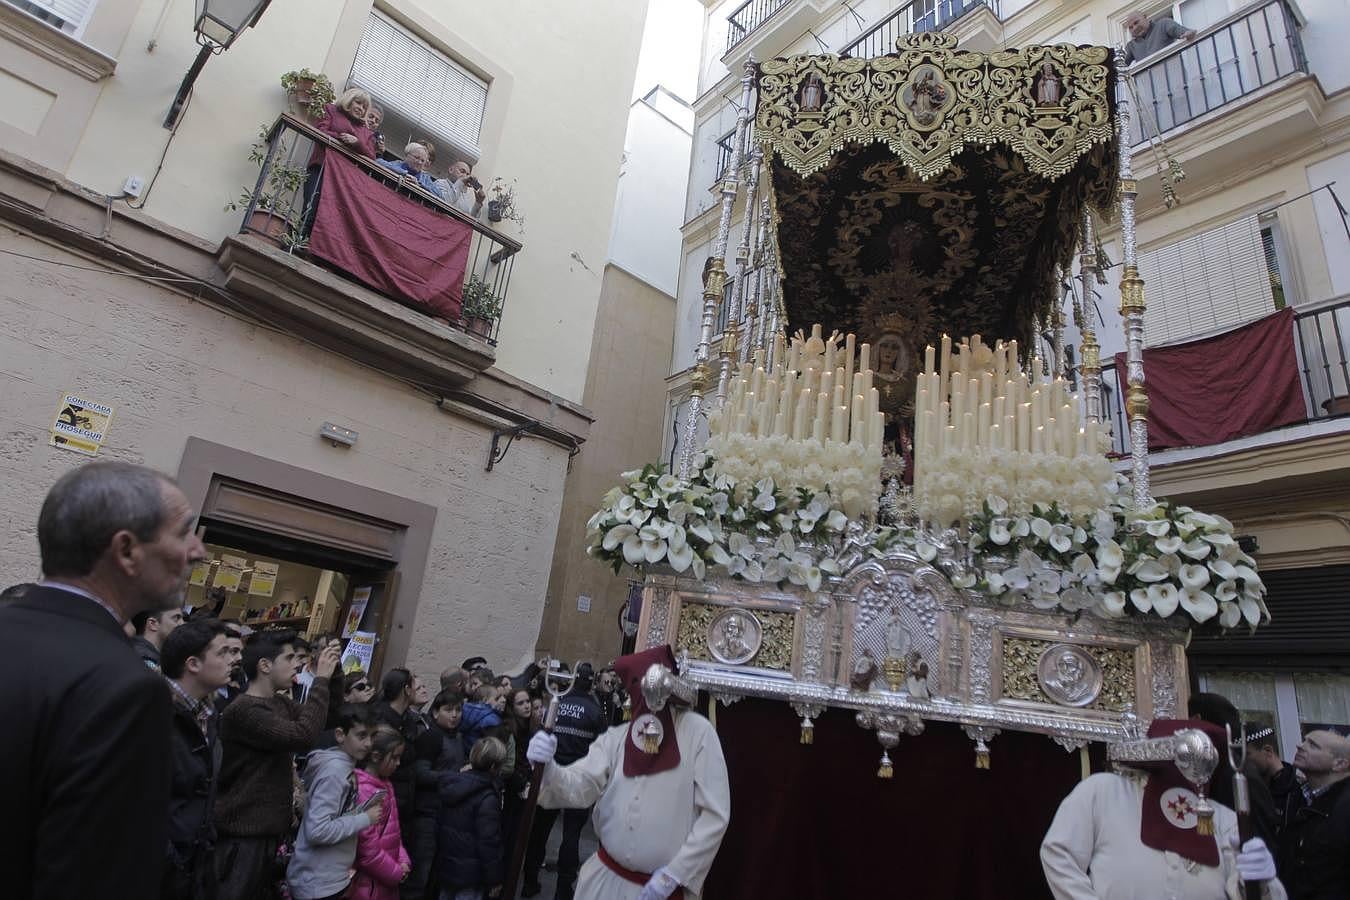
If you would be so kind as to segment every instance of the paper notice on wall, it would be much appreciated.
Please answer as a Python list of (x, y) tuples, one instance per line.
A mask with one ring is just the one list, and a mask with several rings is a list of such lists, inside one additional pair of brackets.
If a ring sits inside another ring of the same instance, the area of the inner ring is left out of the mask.
[(371, 669), (376, 636), (373, 632), (358, 631), (352, 635), (345, 649), (341, 662), (342, 672), (350, 672), (360, 670), (369, 673)]
[(578, 596), (577, 601), (577, 610), (582, 613), (589, 613), (591, 609), (591, 597), (583, 594)]
[(275, 589), (278, 573), (278, 564), (259, 561), (254, 564), (252, 576), (248, 593), (253, 596), (271, 597)]
[(371, 586), (357, 588), (353, 593), (351, 604), (344, 625), (342, 633), (342, 638), (352, 638), (359, 628), (371, 595)]
[(222, 588), (228, 592), (237, 591), (241, 582), (244, 569), (247, 565), (247, 559), (226, 554), (221, 554), (221, 563), (214, 578), (213, 587)]
[(214, 554), (205, 560), (195, 565), (191, 572), (189, 580), (189, 585), (200, 586), (205, 586), (209, 577), (214, 558)]
[(50, 429), (50, 445), (94, 456), (104, 443), (113, 413), (113, 407), (70, 393), (62, 394), (56, 414)]

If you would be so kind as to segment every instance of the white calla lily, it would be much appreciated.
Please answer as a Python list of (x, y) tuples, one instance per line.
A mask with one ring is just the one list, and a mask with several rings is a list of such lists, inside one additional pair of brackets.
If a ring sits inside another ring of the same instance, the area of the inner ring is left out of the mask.
[(1221, 582), (1217, 585), (1214, 592), (1217, 600), (1222, 603), (1229, 603), (1238, 600), (1238, 589), (1235, 581), (1229, 579)]
[(667, 558), (672, 568), (678, 573), (683, 572), (690, 567), (695, 556), (693, 549), (686, 543), (682, 543), (678, 546), (670, 545), (667, 552)]
[(972, 572), (968, 571), (964, 571), (952, 577), (951, 582), (956, 588), (967, 589), (974, 587), (977, 582), (977, 576)]
[(1208, 585), (1210, 580), (1210, 573), (1206, 566), (1198, 564), (1187, 564), (1181, 566), (1179, 573), (1180, 580), (1185, 588), (1199, 590)]
[(1049, 537), (1049, 543), (1054, 550), (1060, 553), (1067, 553), (1073, 546), (1072, 540), (1073, 530), (1071, 526), (1063, 524), (1056, 524), (1051, 530)]
[(1098, 567), (1118, 568), (1123, 565), (1124, 558), (1123, 550), (1119, 544), (1111, 539), (1106, 539), (1099, 542), (1095, 554)]
[(1171, 522), (1163, 518), (1163, 520), (1154, 520), (1147, 522), (1145, 527), (1148, 534), (1156, 538), (1166, 536), (1171, 530)]
[(704, 559), (695, 553), (692, 560), (692, 570), (695, 577), (701, 581), (706, 577), (706, 565)]
[(625, 522), (617, 525), (607, 531), (602, 541), (602, 548), (606, 551), (612, 551), (617, 547), (624, 543), (627, 538), (636, 534), (637, 530), (634, 526)]
[(915, 547), (916, 554), (923, 562), (930, 562), (937, 557), (937, 546), (922, 540), (916, 542)]
[(1242, 614), (1237, 604), (1229, 602), (1220, 603), (1219, 620), (1220, 626), (1225, 629), (1230, 629), (1236, 626), (1242, 620)]
[(1192, 559), (1199, 560), (1204, 560), (1210, 555), (1213, 549), (1212, 545), (1200, 539), (1195, 539), (1186, 543), (1180, 548), (1180, 552)]
[(1101, 595), (1101, 610), (1106, 616), (1114, 618), (1123, 616), (1125, 614), (1126, 602), (1126, 596), (1123, 592), (1117, 591), (1113, 591)]
[(1236, 579), (1237, 575), (1236, 569), (1233, 564), (1222, 559), (1215, 559), (1208, 563), (1209, 567), (1214, 574), (1222, 579)]
[(1197, 622), (1203, 623), (1216, 615), (1218, 611), (1218, 606), (1214, 597), (1206, 591), (1196, 589), (1187, 588), (1179, 592), (1179, 602), (1181, 606)]
[(1250, 626), (1254, 627), (1261, 623), (1262, 617), (1262, 609), (1259, 601), (1255, 598), (1244, 596), (1238, 603), (1242, 616)]
[(1141, 557), (1128, 569), (1129, 573), (1141, 581), (1150, 583), (1161, 582), (1169, 576), (1165, 567), (1156, 560), (1146, 557)]
[(994, 572), (985, 572), (984, 575), (988, 593), (994, 596), (1002, 594), (1008, 587), (1006, 582), (1002, 573)]
[(1181, 593), (1173, 584), (1166, 582), (1151, 585), (1148, 590), (1153, 609), (1159, 616), (1166, 617), (1172, 615), (1180, 605)]
[(673, 474), (667, 473), (659, 477), (656, 484), (656, 488), (662, 492), (668, 494), (677, 490), (681, 486), (679, 481)]
[(1129, 597), (1131, 602), (1140, 612), (1147, 613), (1151, 611), (1153, 607), (1153, 598), (1150, 592), (1152, 588), (1138, 588), (1131, 591)]
[(1012, 536), (1008, 526), (1008, 519), (992, 519), (989, 525), (989, 541), (995, 545), (1004, 546), (1010, 542)]
[(986, 503), (993, 514), (999, 516), (1004, 515), (1008, 509), (1008, 503), (1006, 499), (1001, 496), (995, 495), (990, 495), (986, 497)]
[(1155, 540), (1155, 546), (1160, 554), (1174, 554), (1183, 548), (1183, 542), (1180, 537), (1173, 535), (1169, 535)]
[(1048, 541), (1051, 535), (1053, 528), (1050, 522), (1044, 518), (1036, 517), (1030, 521), (1030, 529), (1032, 534), (1043, 541)]

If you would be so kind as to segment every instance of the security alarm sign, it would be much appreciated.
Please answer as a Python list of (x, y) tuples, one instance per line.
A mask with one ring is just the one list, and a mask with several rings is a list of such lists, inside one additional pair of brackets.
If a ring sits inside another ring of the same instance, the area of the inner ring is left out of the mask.
[(105, 441), (114, 411), (113, 407), (70, 393), (62, 395), (57, 412), (51, 427), (51, 445), (92, 456), (96, 454)]

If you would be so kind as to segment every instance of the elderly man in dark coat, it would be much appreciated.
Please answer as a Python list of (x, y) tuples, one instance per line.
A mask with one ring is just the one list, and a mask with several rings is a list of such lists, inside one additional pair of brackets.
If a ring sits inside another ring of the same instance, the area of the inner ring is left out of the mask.
[(144, 666), (124, 635), (124, 624), (137, 613), (180, 607), (190, 568), (206, 554), (193, 530), (194, 514), (185, 496), (167, 476), (136, 465), (98, 462), (67, 472), (50, 490), (40, 512), (37, 530), (44, 580), (0, 608), (0, 632), (6, 636), (6, 652), (0, 655), (0, 709), (6, 710), (5, 740), (0, 743), (0, 793), (7, 807), (0, 833), (1, 894), (13, 900), (89, 897), (111, 900), (144, 900), (158, 895), (166, 845), (169, 795), (171, 699), (164, 679)]

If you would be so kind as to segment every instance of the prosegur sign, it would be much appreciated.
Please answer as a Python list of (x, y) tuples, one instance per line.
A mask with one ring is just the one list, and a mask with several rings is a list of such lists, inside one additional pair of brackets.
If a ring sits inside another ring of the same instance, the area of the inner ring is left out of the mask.
[(62, 395), (55, 418), (50, 429), (51, 445), (92, 456), (96, 454), (105, 441), (114, 411), (113, 407), (70, 393)]

